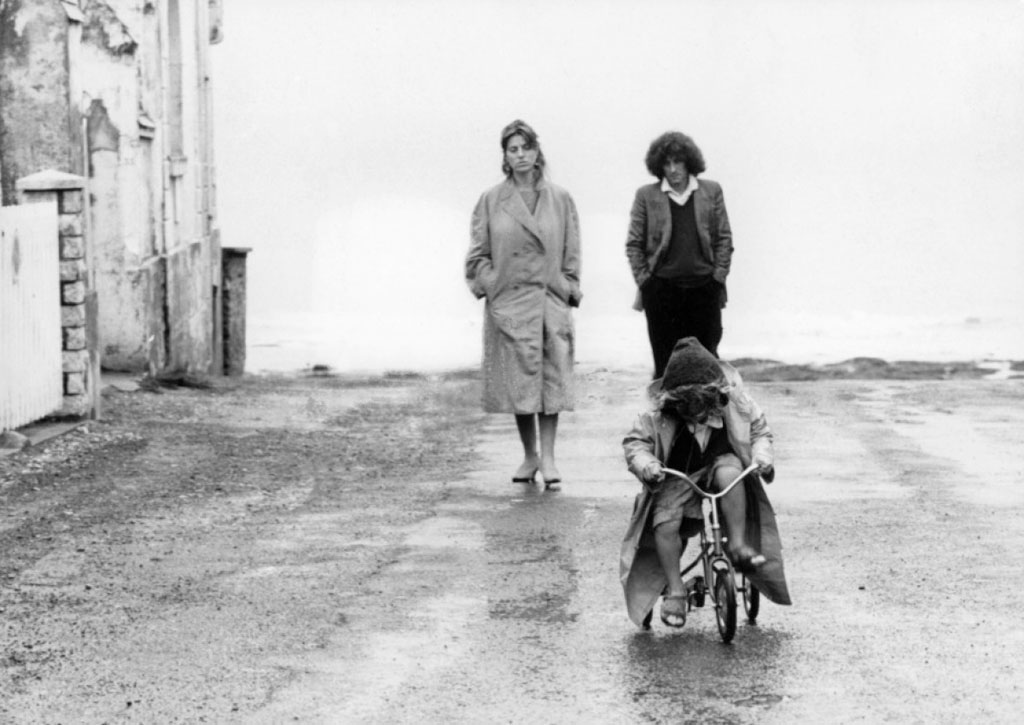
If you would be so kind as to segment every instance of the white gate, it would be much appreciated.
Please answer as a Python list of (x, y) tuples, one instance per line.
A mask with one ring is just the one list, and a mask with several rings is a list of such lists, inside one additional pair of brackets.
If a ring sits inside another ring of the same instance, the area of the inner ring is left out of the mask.
[(17, 206), (0, 207), (0, 431), (17, 428), (59, 410), (63, 403), (62, 338), (59, 280), (58, 220), (56, 200)]

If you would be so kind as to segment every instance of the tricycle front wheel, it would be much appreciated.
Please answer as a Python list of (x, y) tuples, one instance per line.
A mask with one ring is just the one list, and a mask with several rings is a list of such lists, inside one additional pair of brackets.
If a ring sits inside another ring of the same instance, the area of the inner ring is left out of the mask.
[(715, 583), (715, 609), (717, 624), (721, 638), (726, 643), (731, 642), (735, 634), (737, 621), (736, 614), (737, 609), (735, 580), (732, 570), (725, 569), (717, 572)]

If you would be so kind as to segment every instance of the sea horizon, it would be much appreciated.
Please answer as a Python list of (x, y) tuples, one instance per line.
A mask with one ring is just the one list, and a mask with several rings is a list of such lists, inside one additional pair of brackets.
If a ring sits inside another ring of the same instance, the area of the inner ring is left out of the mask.
[[(756, 359), (796, 365), (827, 365), (857, 358), (876, 358), (891, 362), (995, 362), (1024, 360), (1024, 318), (1010, 315), (974, 316), (959, 318), (863, 315), (763, 314), (732, 320), (726, 317), (725, 332), (719, 352), (723, 360)], [(316, 366), (338, 372), (369, 373), (408, 371), (430, 373), (479, 367), (481, 354), (481, 321), (478, 317), (431, 317), (427, 315), (344, 316), (310, 313), (252, 315), (247, 323), (247, 371), (254, 373), (300, 372)], [(576, 317), (576, 362), (581, 368), (645, 368), (651, 365), (643, 313), (589, 315), (579, 311)]]

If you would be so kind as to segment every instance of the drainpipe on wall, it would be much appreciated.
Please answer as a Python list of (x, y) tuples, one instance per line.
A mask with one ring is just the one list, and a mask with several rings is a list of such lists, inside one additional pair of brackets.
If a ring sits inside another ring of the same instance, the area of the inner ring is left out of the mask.
[(90, 417), (95, 420), (101, 418), (101, 363), (99, 337), (98, 297), (95, 244), (92, 228), (91, 194), (88, 169), (89, 157), (88, 117), (83, 115), (81, 121), (81, 143), (83, 163), (86, 170), (82, 177), (83, 189), (82, 213), (85, 241), (87, 287), (86, 304), (88, 347), (90, 351), (89, 374), (93, 383), (88, 392), (91, 400)]

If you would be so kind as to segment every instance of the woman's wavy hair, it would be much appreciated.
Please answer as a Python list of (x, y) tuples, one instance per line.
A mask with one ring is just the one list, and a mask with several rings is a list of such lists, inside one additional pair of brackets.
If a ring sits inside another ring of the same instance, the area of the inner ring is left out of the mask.
[(537, 160), (535, 166), (538, 177), (543, 176), (546, 165), (546, 161), (539, 142), (539, 137), (532, 127), (524, 121), (516, 119), (503, 128), (501, 134), (502, 160), (502, 170), (507, 178), (511, 178), (512, 170), (505, 157), (509, 141), (513, 135), (522, 135), (528, 148), (537, 150)]
[(649, 172), (660, 180), (664, 179), (664, 167), (669, 160), (681, 160), (685, 164), (687, 171), (690, 175), (697, 175), (705, 171), (706, 167), (702, 153), (691, 137), (680, 132), (672, 131), (663, 134), (654, 140), (650, 146), (645, 159), (645, 163)]

